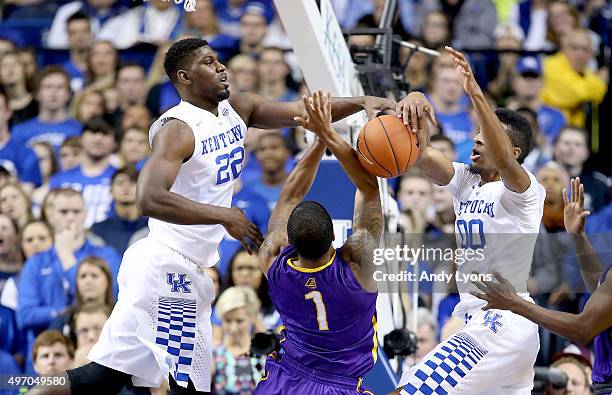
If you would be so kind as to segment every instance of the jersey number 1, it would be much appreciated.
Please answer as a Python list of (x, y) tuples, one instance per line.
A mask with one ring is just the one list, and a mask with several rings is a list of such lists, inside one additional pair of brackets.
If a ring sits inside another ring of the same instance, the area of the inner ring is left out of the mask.
[(317, 291), (311, 291), (305, 295), (305, 299), (310, 300), (314, 302), (317, 314), (317, 319), (319, 330), (324, 331), (329, 330), (326, 312), (326, 308), (322, 298), (321, 292)]

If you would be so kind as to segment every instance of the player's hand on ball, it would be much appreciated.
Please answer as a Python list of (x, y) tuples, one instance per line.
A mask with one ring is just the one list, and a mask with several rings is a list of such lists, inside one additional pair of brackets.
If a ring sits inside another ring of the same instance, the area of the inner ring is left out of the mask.
[(251, 254), (252, 250), (249, 241), (253, 244), (259, 247), (263, 241), (263, 237), (258, 227), (246, 218), (244, 212), (237, 208), (234, 207), (225, 209), (227, 211), (222, 215), (225, 219), (222, 225), (224, 226), (229, 234), (241, 243), (245, 250)]
[(495, 309), (510, 310), (515, 303), (521, 299), (517, 294), (515, 289), (509, 281), (503, 277), (498, 272), (494, 272), (494, 277), (499, 282), (489, 281), (472, 281), (473, 284), (480, 289), (484, 293), (479, 293), (472, 291), (469, 293), (478, 298), (487, 302), (487, 305), (482, 308), (484, 310)]
[(563, 188), (564, 210), (564, 222), (567, 233), (583, 233), (586, 219), (590, 214), (590, 211), (584, 210), (584, 186), (580, 182), (579, 176), (571, 180), (570, 184), (569, 195), (571, 195), (571, 199), (569, 198), (567, 189)]
[[(419, 129), (419, 118), (423, 124), (426, 115), (434, 125), (437, 125), (434, 108), (423, 93), (419, 92), (411, 92), (397, 104), (395, 109), (397, 116), (403, 120), (403, 122), (412, 132), (417, 133)], [(422, 142), (419, 140), (420, 146)]]
[(326, 135), (334, 132), (331, 126), (332, 121), (331, 108), (332, 99), (329, 90), (325, 95), (321, 90), (317, 90), (309, 97), (304, 95), (302, 98), (305, 109), (307, 114), (307, 118), (299, 117), (295, 117), (294, 119), (298, 124), (306, 129), (311, 131), (316, 134), (319, 138), (325, 138)]
[(474, 95), (482, 92), (475, 78), (470, 65), (465, 56), (462, 52), (456, 50), (451, 47), (447, 46), (445, 48), (449, 54), (453, 57), (457, 73), (457, 77), (459, 81), (468, 95)]

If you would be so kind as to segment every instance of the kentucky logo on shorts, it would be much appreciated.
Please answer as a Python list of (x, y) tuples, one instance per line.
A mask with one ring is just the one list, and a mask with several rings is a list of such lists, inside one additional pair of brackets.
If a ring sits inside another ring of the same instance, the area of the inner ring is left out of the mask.
[(170, 355), (174, 363), (171, 367), (171, 373), (177, 383), (187, 385), (189, 380), (189, 374), (192, 361), (194, 354), (196, 323), (196, 301), (192, 300), (176, 298), (160, 297), (158, 304), (158, 314), (157, 325), (156, 344), (164, 347)]
[(181, 293), (191, 293), (189, 286), (193, 282), (185, 280), (187, 279), (186, 274), (178, 274), (178, 280), (175, 279), (176, 273), (166, 273), (167, 277), (167, 283), (172, 286), (171, 288), (171, 292)]
[(484, 317), (484, 321), (482, 325), (487, 327), (493, 331), (495, 333), (499, 332), (497, 331), (504, 325), (500, 322), (500, 318), (503, 316), (490, 310), (488, 311), (487, 311)]

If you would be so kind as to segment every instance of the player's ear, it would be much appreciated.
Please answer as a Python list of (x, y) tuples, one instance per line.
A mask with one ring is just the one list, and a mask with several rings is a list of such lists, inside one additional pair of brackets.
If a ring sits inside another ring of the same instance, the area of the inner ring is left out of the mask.
[(522, 152), (521, 148), (517, 147), (513, 147), (513, 153), (514, 157), (518, 159), (518, 158), (521, 154)]
[(178, 70), (177, 73), (177, 80), (182, 83), (187, 84), (191, 84), (191, 79), (187, 71), (185, 70)]

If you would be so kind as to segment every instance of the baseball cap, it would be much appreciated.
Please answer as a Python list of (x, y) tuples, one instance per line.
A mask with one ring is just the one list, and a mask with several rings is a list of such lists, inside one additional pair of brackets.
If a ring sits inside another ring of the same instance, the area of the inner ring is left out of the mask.
[(553, 355), (551, 359), (553, 363), (554, 362), (564, 357), (570, 357), (576, 359), (577, 361), (590, 368), (592, 368), (591, 355), (590, 351), (586, 348), (579, 346), (575, 344), (570, 344), (561, 351)]
[(527, 74), (533, 74), (537, 76), (542, 76), (542, 71), (541, 64), (538, 58), (533, 56), (529, 56), (527, 57), (523, 57), (518, 60), (516, 68), (518, 73), (522, 75)]

